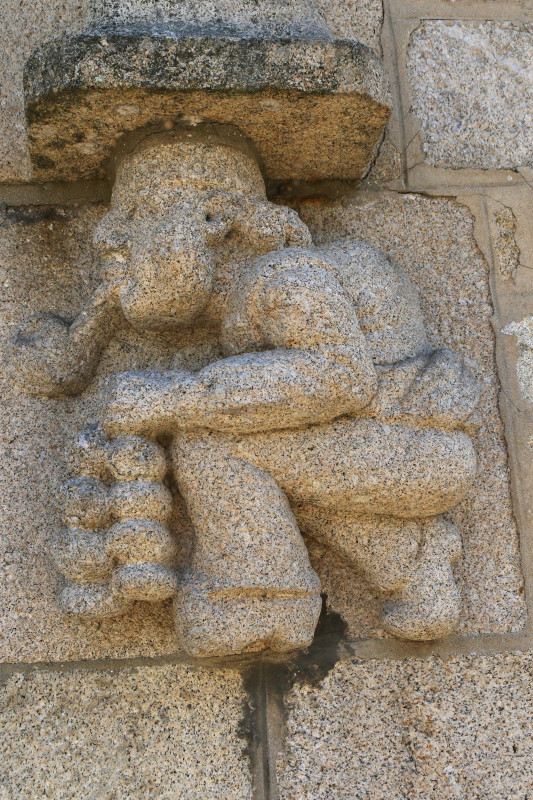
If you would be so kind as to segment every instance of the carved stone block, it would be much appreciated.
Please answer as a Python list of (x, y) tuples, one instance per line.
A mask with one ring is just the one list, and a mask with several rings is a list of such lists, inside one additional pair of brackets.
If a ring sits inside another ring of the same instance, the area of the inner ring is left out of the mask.
[[(174, 614), (181, 643), (191, 654), (205, 656), (302, 647), (310, 644), (321, 607), (320, 582), (312, 568), (300, 530), (343, 556), (383, 598), (383, 627), (402, 638), (433, 639), (450, 633), (460, 613), (460, 597), (451, 568), (461, 552), (460, 535), (445, 514), (465, 496), (476, 473), (476, 456), (470, 436), (478, 424), (479, 384), (460, 355), (430, 347), (416, 291), (399, 265), (378, 249), (357, 240), (314, 246), (307, 226), (295, 212), (268, 201), (254, 154), (239, 135), (219, 137), (203, 129), (148, 135), (119, 163), (111, 208), (95, 228), (94, 243), (102, 259), (102, 284), (72, 323), (49, 313), (24, 323), (11, 342), (11, 364), (26, 392), (53, 396), (79, 394), (92, 380), (103, 348), (126, 325), (142, 333), (211, 331), (221, 351), (197, 371), (152, 368), (115, 374), (106, 381), (95, 417), (74, 446), (72, 479), (62, 489), (64, 529), (53, 539), (54, 561), (66, 580), (59, 599), (66, 612), (100, 617), (124, 613), (133, 600), (155, 601), (174, 596)], [(167, 527), (177, 498), (183, 498), (194, 531), (192, 547), (176, 568), (174, 557), (186, 543), (171, 536)]]

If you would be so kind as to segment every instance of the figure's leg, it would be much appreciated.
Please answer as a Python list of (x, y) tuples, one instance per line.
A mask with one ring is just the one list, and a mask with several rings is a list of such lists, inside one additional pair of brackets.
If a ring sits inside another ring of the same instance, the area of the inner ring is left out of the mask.
[(314, 506), (295, 507), (296, 517), (301, 530), (307, 535), (320, 542), (337, 554), (363, 576), (374, 592), (383, 596), (388, 596), (403, 589), (413, 573), (422, 538), (422, 523), (418, 520), (404, 520), (390, 517), (353, 515), (350, 511), (321, 509)]
[(254, 455), (276, 478), (296, 508), (310, 507), (315, 529), (321, 514), (330, 515), (335, 510), (337, 524), (326, 526), (320, 537), (324, 543), (341, 552), (366, 578), (374, 590), (391, 597), (384, 607), (384, 625), (401, 638), (430, 639), (449, 634), (459, 615), (460, 598), (453, 576), (452, 565), (461, 554), (460, 537), (456, 528), (438, 515), (456, 505), (465, 495), (476, 474), (476, 459), (471, 440), (463, 433), (410, 427), (367, 420), (350, 420), (300, 432), (278, 432), (276, 444), (265, 436), (251, 437), (240, 448), (254, 448)]
[(247, 460), (232, 455), (231, 438), (205, 434), (184, 434), (176, 437), (172, 449), (174, 472), (194, 526), (194, 550), (187, 573), (180, 582), (175, 603), (176, 626), (183, 647), (193, 655), (206, 656), (258, 651), (268, 647), (277, 650), (289, 650), (308, 645), (312, 639), (321, 607), (319, 580), (310, 565), (306, 548), (286, 497), (270, 474)]

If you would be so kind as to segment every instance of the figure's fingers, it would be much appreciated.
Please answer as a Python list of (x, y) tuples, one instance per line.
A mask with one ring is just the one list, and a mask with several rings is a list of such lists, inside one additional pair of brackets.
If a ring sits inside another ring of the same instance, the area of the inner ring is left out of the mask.
[(59, 500), (60, 507), (64, 521), (68, 526), (93, 529), (105, 528), (111, 519), (111, 506), (108, 487), (101, 481), (95, 478), (79, 477), (68, 481), (60, 487)]
[(112, 514), (115, 519), (148, 519), (160, 522), (167, 522), (172, 512), (172, 496), (170, 492), (161, 482), (129, 481), (113, 484), (110, 488), (111, 506)]
[(175, 570), (169, 567), (158, 564), (148, 563), (137, 563), (120, 567), (113, 573), (112, 582), (112, 590), (115, 595), (126, 601), (139, 600), (153, 602), (164, 600), (174, 596), (177, 590), (177, 576)]
[(112, 477), (118, 481), (144, 480), (149, 481), (162, 481), (168, 468), (165, 450), (147, 438), (135, 436), (122, 436), (109, 442), (106, 450), (108, 464)]
[(168, 529), (163, 525), (153, 520), (141, 519), (128, 519), (114, 524), (107, 533), (106, 542), (107, 552), (111, 558), (122, 564), (141, 562), (152, 562), (160, 564), (171, 563), (176, 553), (176, 543)]
[(105, 532), (75, 528), (67, 528), (59, 531), (52, 539), (50, 552), (53, 562), (60, 573), (69, 580), (85, 582), (93, 581), (100, 581), (110, 577), (112, 562), (108, 552), (108, 544)]
[(134, 601), (113, 590), (109, 583), (83, 583), (67, 582), (58, 595), (58, 605), (64, 613), (97, 619), (118, 616), (127, 612)]

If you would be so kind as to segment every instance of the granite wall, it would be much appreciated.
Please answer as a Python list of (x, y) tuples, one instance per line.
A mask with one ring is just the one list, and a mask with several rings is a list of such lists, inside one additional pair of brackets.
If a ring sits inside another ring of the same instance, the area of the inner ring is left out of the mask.
[[(357, 38), (383, 56), (393, 99), (393, 112), (373, 163), (362, 183), (270, 184), (270, 198), (298, 211), (318, 244), (357, 237), (394, 255), (418, 289), (432, 346), (453, 348), (472, 361), (485, 388), (476, 440), (479, 468), (474, 488), (451, 514), (463, 534), (463, 556), (454, 569), (464, 606), (455, 633), (440, 642), (398, 642), (380, 627), (380, 600), (345, 562), (311, 541), (310, 558), (322, 581), (325, 605), (312, 647), (298, 654), (196, 662), (181, 652), (168, 602), (136, 605), (124, 618), (85, 622), (61, 615), (54, 604), (59, 578), (50, 565), (49, 543), (59, 519), (53, 495), (67, 475), (64, 446), (83, 425), (96, 390), (61, 400), (27, 397), (2, 374), (0, 444), (0, 661), (0, 799), (103, 800), (224, 797), (228, 800), (374, 800), (513, 799), (533, 797), (533, 626), (533, 468), (533, 225), (533, 7), (528, 0), (393, 0), (356, 2), (319, 0), (319, 13), (336, 37)], [(0, 56), (0, 343), (27, 314), (47, 308), (71, 317), (99, 280), (90, 240), (95, 225), (109, 207), (109, 184), (101, 180), (38, 184), (32, 180), (24, 115), (22, 64), (34, 48), (48, 39), (80, 30), (106, 14), (176, 15), (174, 2), (33, 1), (4, 0), (0, 9), (4, 41)], [(115, 340), (101, 363), (138, 367), (168, 362), (164, 341), (129, 330)], [(188, 358), (193, 365), (205, 343), (192, 341)], [(239, 1), (228, 3), (238, 20)]]

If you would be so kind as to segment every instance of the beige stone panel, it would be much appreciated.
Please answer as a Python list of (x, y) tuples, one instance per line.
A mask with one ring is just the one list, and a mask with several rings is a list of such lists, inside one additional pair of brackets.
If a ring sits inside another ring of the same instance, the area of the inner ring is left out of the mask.
[[(469, 496), (450, 514), (463, 536), (463, 557), (455, 571), (463, 596), (463, 613), (457, 630), (460, 634), (519, 630), (526, 620), (517, 531), (511, 501), (506, 446), (503, 427), (498, 408), (499, 381), (494, 356), (494, 336), (490, 319), (493, 312), (489, 286), (489, 269), (475, 242), (473, 217), (465, 207), (452, 200), (360, 192), (352, 200), (331, 204), (311, 199), (300, 204), (300, 212), (319, 244), (341, 237), (362, 239), (380, 247), (397, 259), (419, 291), (431, 347), (449, 347), (477, 364), (477, 373), (486, 387), (481, 407), (482, 427), (474, 437), (478, 458), (478, 477)], [(376, 626), (377, 600), (347, 567), (339, 568), (328, 552), (314, 550), (313, 561), (328, 595), (331, 608), (342, 615), (354, 636), (383, 635)]]
[(287, 740), (278, 761), (279, 800), (319, 800), (333, 797), (337, 800), (358, 800), (364, 798), (395, 800), (512, 800), (528, 797), (533, 785), (533, 740), (531, 733), (533, 722), (533, 662), (530, 654), (513, 653), (481, 657), (431, 658), (427, 660), (348, 662), (338, 664), (319, 686), (295, 686), (288, 699)]
[(531, 69), (533, 54), (533, 30), (530, 24), (506, 21), (454, 21), (433, 20), (421, 22), (412, 34), (407, 55), (407, 69), (411, 90), (412, 111), (420, 122), (423, 135), (423, 150), (428, 163), (436, 167), (489, 169), (531, 166), (531, 140), (533, 132), (533, 73)]
[(240, 676), (232, 671), (210, 671), (175, 665), (103, 671), (42, 672), (12, 675), (0, 689), (0, 797), (4, 800), (45, 797), (55, 800), (143, 800), (147, 798), (195, 800), (220, 797), (230, 800), (251, 800), (251, 786), (248, 761), (244, 753), (245, 741), (239, 736), (239, 725), (244, 712), (245, 697)]

